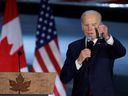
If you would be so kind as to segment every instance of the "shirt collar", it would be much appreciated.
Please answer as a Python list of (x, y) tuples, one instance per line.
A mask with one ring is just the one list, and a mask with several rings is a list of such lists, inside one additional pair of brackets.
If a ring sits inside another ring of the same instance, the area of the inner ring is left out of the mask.
[[(97, 38), (93, 40), (94, 45), (95, 45), (98, 39)], [(85, 38), (85, 44), (87, 47), (87, 38)]]

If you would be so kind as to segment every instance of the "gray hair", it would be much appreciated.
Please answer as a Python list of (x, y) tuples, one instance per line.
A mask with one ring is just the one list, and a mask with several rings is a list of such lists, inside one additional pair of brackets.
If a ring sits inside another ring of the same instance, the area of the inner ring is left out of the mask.
[(95, 14), (99, 19), (101, 23), (102, 18), (101, 14), (97, 11), (93, 10), (88, 10), (84, 12), (81, 16), (81, 23), (83, 21), (83, 17), (86, 15), (91, 14)]

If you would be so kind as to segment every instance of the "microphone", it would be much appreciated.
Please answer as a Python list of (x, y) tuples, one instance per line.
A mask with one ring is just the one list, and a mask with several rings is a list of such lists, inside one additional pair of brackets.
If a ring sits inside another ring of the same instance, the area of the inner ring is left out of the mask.
[(93, 44), (93, 42), (91, 38), (92, 37), (87, 37), (87, 49), (88, 47), (91, 51), (93, 47), (94, 42)]
[[(94, 42), (93, 44), (93, 42), (91, 37), (87, 37), (87, 48), (91, 50), (92, 50)], [(90, 58), (85, 59), (88, 61), (89, 59)]]
[[(87, 37), (87, 43), (86, 41), (87, 47), (88, 49), (92, 50), (93, 48), (93, 44), (94, 44), (91, 37)], [(89, 63), (87, 63), (90, 59), (90, 57), (86, 58), (83, 62), (83, 65), (86, 67), (84, 67), (87, 71), (88, 73), (89, 67)], [(92, 52), (91, 53), (92, 55)]]

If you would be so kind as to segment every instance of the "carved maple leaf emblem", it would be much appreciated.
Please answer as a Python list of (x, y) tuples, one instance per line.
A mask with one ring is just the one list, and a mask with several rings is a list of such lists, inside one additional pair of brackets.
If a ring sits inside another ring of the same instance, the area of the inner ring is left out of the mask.
[(20, 73), (16, 79), (16, 81), (12, 80), (9, 80), (9, 81), (11, 88), (10, 89), (14, 91), (29, 91), (28, 87), (30, 87), (30, 85), (31, 81), (25, 81), (24, 83), (24, 79), (22, 75)]

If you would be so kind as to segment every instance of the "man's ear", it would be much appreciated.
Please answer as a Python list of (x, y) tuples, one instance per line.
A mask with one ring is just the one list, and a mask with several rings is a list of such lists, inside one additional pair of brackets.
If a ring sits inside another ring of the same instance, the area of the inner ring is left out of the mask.
[(84, 30), (84, 26), (82, 22), (81, 24), (82, 32)]

